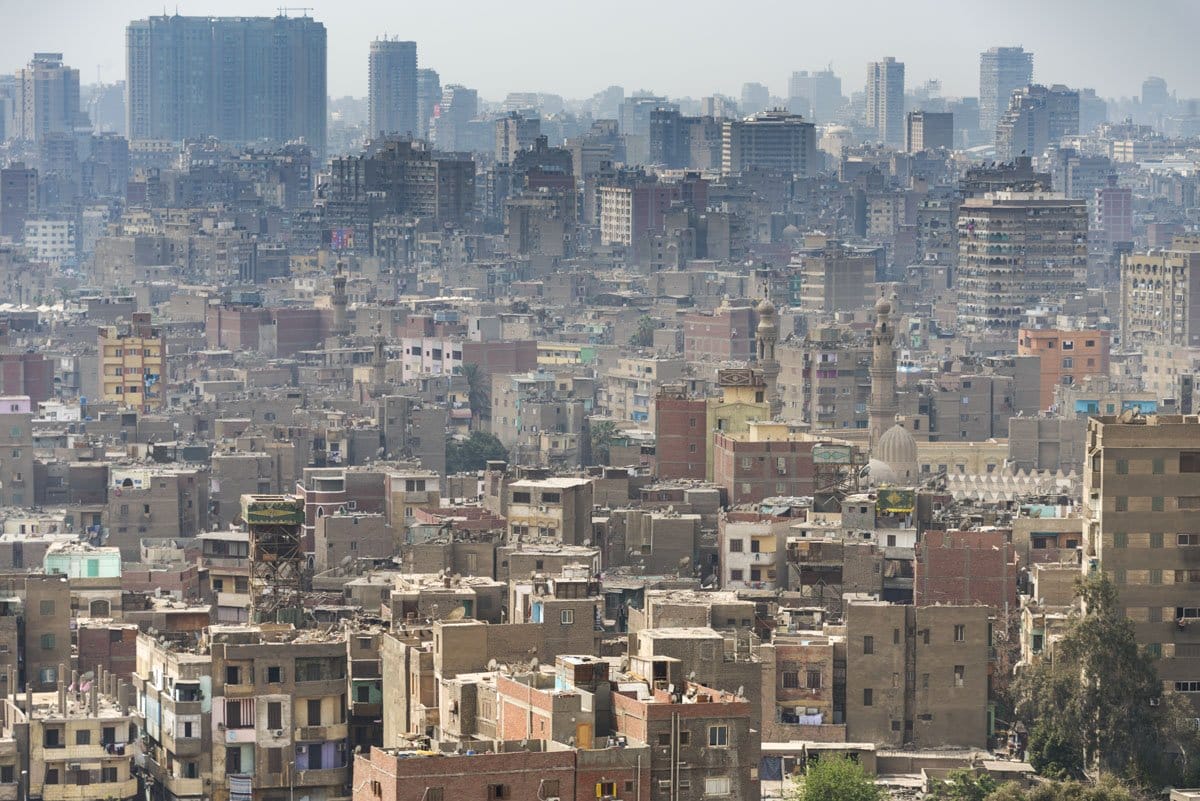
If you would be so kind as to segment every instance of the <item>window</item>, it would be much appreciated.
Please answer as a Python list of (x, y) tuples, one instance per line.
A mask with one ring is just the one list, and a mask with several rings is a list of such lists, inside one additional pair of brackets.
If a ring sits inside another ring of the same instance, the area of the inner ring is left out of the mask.
[(893, 628), (893, 644), (897, 646), (900, 642), (900, 628)]
[(864, 688), (863, 693), (863, 706), (869, 707), (873, 705), (873, 688)]
[(1179, 472), (1184, 473), (1200, 473), (1200, 451), (1184, 451), (1179, 453)]
[(799, 680), (797, 671), (784, 671), (782, 674), (782, 686), (786, 689), (795, 689), (799, 688)]
[(929, 685), (929, 673), (923, 673), (921, 677), (921, 684), (923, 689), (928, 689)]
[(58, 728), (45, 728), (43, 734), (43, 746), (47, 748), (56, 748), (63, 747), (64, 743), (62, 737), (62, 729)]
[(47, 769), (45, 775), (45, 784), (57, 785), (59, 782), (59, 771), (56, 769)]
[(815, 690), (821, 688), (821, 672), (816, 669), (808, 669), (806, 677), (806, 688)]
[(370, 686), (363, 684), (355, 687), (355, 701), (358, 703), (368, 703), (370, 698)]
[(743, 552), (744, 544), (743, 539), (731, 539), (729, 542), (729, 551), (733, 553), (738, 553)]
[(609, 782), (600, 782), (596, 784), (595, 794), (597, 798), (604, 797), (615, 797), (616, 793), (616, 782)]
[(242, 704), (240, 700), (227, 699), (225, 705), (225, 721), (227, 728), (234, 729), (239, 729), (243, 727), (242, 714)]
[(424, 796), (424, 801), (444, 801), (444, 787), (427, 787)]
[(320, 699), (309, 699), (307, 702), (307, 720), (309, 726), (319, 726), (321, 723), (321, 703)]
[(41, 641), (41, 648), (44, 650), (54, 650), (56, 643), (56, 636), (52, 633), (42, 634)]
[(961, 665), (955, 665), (953, 670), (954, 674), (954, 687), (960, 687), (964, 686), (965, 676), (965, 666)]
[(1177, 545), (1180, 547), (1189, 547), (1200, 546), (1200, 534), (1191, 533), (1187, 534), (1177, 534)]
[(1162, 657), (1162, 649), (1160, 643), (1148, 643), (1145, 647), (1147, 655), (1153, 658), (1157, 659)]
[(112, 783), (118, 781), (118, 772), (116, 767), (103, 767), (101, 770), (101, 781), (104, 783)]
[(510, 791), (508, 786), (504, 784), (492, 784), (488, 786), (488, 797), (489, 801), (499, 801), (510, 798)]
[(1163, 532), (1152, 532), (1149, 537), (1150, 541), (1150, 548), (1162, 548), (1164, 543)]
[(226, 747), (225, 768), (226, 775), (233, 775), (242, 773), (241, 746), (235, 747)]
[(1065, 369), (1069, 369), (1073, 368), (1073, 358), (1067, 357), (1062, 359), (1062, 367)]
[(730, 571), (730, 580), (733, 581), (740, 582), (744, 580), (744, 570), (740, 569), (735, 569)]
[(690, 745), (690, 731), (682, 730), (679, 732), (678, 743), (681, 746), (686, 746)]
[(1200, 692), (1200, 681), (1175, 681), (1175, 690), (1178, 692), (1193, 693)]
[(267, 705), (267, 728), (275, 730), (282, 729), (282, 702), (269, 702)]
[(731, 779), (728, 777), (705, 777), (705, 796), (726, 796), (731, 794)]
[(869, 635), (865, 635), (863, 638), (863, 655), (874, 654), (874, 645), (873, 636)]
[(225, 683), (236, 685), (241, 683), (241, 668), (238, 666), (226, 666), (226, 674)]
[(956, 624), (954, 627), (954, 642), (965, 642), (965, 624)]
[(1165, 460), (1160, 457), (1152, 459), (1152, 473), (1156, 475), (1163, 475), (1165, 472)]
[(273, 684), (277, 684), (282, 682), (282, 668), (279, 666), (272, 666), (267, 668), (267, 682)]
[(39, 614), (42, 616), (53, 616), (55, 613), (55, 601), (51, 599), (52, 600), (41, 600), (39, 603)]
[(560, 617), (560, 621), (562, 625), (569, 625), (574, 623), (574, 610), (569, 609), (561, 610)]
[(80, 729), (75, 732), (75, 741), (76, 745), (90, 745), (90, 739), (91, 731), (86, 729)]
[(1115, 532), (1113, 535), (1113, 544), (1115, 548), (1123, 549), (1127, 547), (1128, 543), (1128, 535), (1124, 532)]
[(728, 726), (724, 725), (717, 725), (715, 726), (710, 726), (708, 730), (708, 745), (711, 747), (726, 747), (728, 744)]
[(1164, 498), (1160, 496), (1155, 496), (1151, 498), (1151, 511), (1160, 512), (1164, 511)]
[(1119, 475), (1127, 475), (1129, 466), (1127, 459), (1120, 458), (1116, 460), (1116, 473)]
[(670, 746), (670, 732), (660, 732), (657, 736), (657, 742), (659, 746)]
[(267, 750), (267, 772), (270, 774), (278, 774), (282, 773), (282, 748), (271, 748)]
[(1115, 496), (1115, 511), (1123, 512), (1128, 510), (1128, 496)]
[(1195, 509), (1200, 508), (1200, 496), (1181, 496), (1177, 498), (1178, 508), (1183, 509)]

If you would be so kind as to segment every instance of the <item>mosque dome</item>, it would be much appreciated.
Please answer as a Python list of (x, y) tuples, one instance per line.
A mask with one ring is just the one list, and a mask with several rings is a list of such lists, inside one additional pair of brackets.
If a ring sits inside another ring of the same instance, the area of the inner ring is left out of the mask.
[(892, 307), (890, 302), (885, 298), (880, 298), (875, 305), (875, 311), (877, 315), (883, 315), (890, 314)]
[(878, 486), (884, 484), (898, 484), (899, 480), (891, 466), (879, 459), (872, 458), (868, 461), (867, 468), (867, 475), (870, 486)]
[(917, 443), (911, 433), (898, 422), (881, 436), (874, 450), (873, 457), (887, 464), (900, 482), (910, 481), (916, 478), (918, 470)]
[(776, 328), (776, 306), (768, 299), (764, 298), (757, 306), (757, 311), (759, 318), (758, 329), (772, 328)]

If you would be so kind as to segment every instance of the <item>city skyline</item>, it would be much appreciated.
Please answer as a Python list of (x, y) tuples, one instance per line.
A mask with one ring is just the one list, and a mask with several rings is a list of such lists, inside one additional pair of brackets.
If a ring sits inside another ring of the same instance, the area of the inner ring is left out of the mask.
[[(329, 96), (366, 97), (369, 42), (384, 35), (418, 41), (419, 66), (438, 69), (445, 83), (456, 82), (477, 88), (483, 98), (500, 101), (509, 91), (539, 91), (582, 100), (612, 84), (675, 96), (699, 97), (715, 93), (738, 96), (742, 83), (761, 82), (782, 98), (792, 70), (834, 68), (848, 93), (858, 91), (866, 63), (890, 54), (906, 64), (909, 88), (939, 78), (946, 96), (977, 96), (979, 53), (993, 46), (1021, 46), (1035, 54), (1034, 81), (1094, 88), (1103, 97), (1135, 97), (1147, 75), (1161, 76), (1180, 97), (1200, 96), (1200, 76), (1188, 67), (1186, 35), (1200, 12), (1184, 0), (1172, 0), (1156, 5), (1156, 19), (1179, 19), (1179, 25), (1147, 26), (1140, 8), (1112, 3), (1058, 2), (1044, 5), (1027, 0), (1012, 3), (1002, 19), (992, 19), (990, 6), (975, 2), (960, 4), (934, 27), (915, 22), (938, 9), (932, 1), (897, 6), (876, 2), (856, 3), (853, 9), (806, 7), (782, 11), (765, 2), (751, 2), (745, 16), (768, 23), (755, 28), (722, 27), (721, 49), (682, 68), (678, 58), (696, 42), (716, 43), (706, 22), (725, 10), (708, 0), (689, 6), (686, 16), (675, 6), (644, 6), (622, 1), (593, 17), (538, 1), (521, 16), (530, 47), (513, 47), (513, 39), (493, 37), (500, 24), (510, 22), (511, 12), (483, 3), (465, 2), (452, 27), (437, 12), (411, 9), (401, 21), (375, 2), (334, 3), (312, 0), (311, 15), (329, 29)], [(66, 63), (80, 70), (82, 83), (111, 82), (125, 78), (124, 29), (131, 20), (171, 11), (187, 15), (275, 15), (274, 4), (247, 4), (222, 0), (165, 7), (147, 0), (122, 0), (116, 10), (72, 0), (48, 0), (37, 17), (0, 29), (0, 52), (10, 54), (0, 70), (8, 74), (24, 65), (33, 51), (62, 51)], [(598, 52), (614, 40), (624, 41), (622, 60), (586, 57), (574, 32), (585, 30)], [(837, 35), (842, 20), (866, 16), (879, 24)], [(1112, 47), (1123, 46), (1122, 58), (1112, 59)], [(73, 17), (79, 24), (65, 27), (58, 20)], [(669, 28), (679, 34), (665, 39), (661, 32)]]

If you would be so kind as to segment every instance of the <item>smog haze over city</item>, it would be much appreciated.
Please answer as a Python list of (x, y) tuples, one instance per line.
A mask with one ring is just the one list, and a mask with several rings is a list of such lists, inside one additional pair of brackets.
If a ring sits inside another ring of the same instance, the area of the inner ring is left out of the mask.
[(1195, 0), (791, 3), (397, 3), (313, 0), (307, 8), (231, 1), (0, 0), (0, 801), (1198, 801), (1200, 785), (1200, 86)]

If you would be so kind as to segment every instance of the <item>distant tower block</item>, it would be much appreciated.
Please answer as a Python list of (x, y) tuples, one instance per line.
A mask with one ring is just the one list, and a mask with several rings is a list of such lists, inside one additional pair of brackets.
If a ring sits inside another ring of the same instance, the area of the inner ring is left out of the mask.
[(251, 607), (250, 614), (252, 622), (299, 622), (307, 565), (302, 545), (301, 530), (304, 519), (304, 508), (301, 499), (283, 495), (247, 495), (241, 495), (242, 517), (248, 527)]

